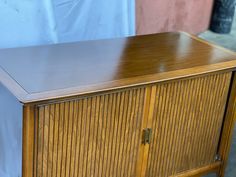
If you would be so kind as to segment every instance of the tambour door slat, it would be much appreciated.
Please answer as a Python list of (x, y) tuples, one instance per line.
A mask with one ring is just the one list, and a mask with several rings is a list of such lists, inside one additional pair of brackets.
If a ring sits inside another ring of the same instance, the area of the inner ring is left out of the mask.
[(132, 177), (136, 176), (139, 154), (139, 150), (142, 139), (140, 139), (142, 131), (142, 120), (146, 87), (134, 87), (136, 88), (125, 89), (117, 91), (106, 93), (65, 101), (60, 101), (43, 105), (38, 105), (38, 112), (36, 124), (37, 146), (35, 149), (35, 177), (52, 177), (56, 176), (61, 177), (108, 177), (112, 176), (117, 177), (124, 177), (122, 176)]
[(220, 135), (224, 114), (231, 78), (231, 73), (220, 73), (218, 74), (213, 74), (168, 82), (154, 84), (156, 91), (151, 97), (155, 97), (153, 116), (149, 123), (149, 124), (153, 130), (153, 135), (149, 147), (149, 151), (147, 163), (146, 177), (168, 177), (188, 170), (200, 168), (214, 163), (217, 152)]

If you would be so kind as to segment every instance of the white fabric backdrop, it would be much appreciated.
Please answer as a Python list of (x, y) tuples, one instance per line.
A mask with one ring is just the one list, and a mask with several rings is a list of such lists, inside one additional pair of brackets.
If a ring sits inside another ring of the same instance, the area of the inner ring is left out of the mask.
[(37, 45), (53, 43), (57, 43), (75, 41), (118, 37), (134, 35), (135, 33), (135, 0), (19, 0), (0, 0), (0, 48), (4, 48), (24, 46)]
[[(22, 112), (22, 107), (20, 103), (0, 84), (0, 139), (0, 177), (21, 177), (22, 151), (22, 145), (21, 147), (22, 141), (22, 122), (21, 118), (23, 113)], [(11, 108), (10, 110), (8, 109)]]

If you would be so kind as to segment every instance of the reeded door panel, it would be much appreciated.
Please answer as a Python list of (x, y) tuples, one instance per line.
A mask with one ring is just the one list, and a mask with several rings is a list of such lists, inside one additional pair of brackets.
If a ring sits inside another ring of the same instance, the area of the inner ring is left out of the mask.
[(142, 131), (141, 128), (143, 112), (145, 92), (145, 88), (134, 88), (134, 89), (94, 96), (46, 105), (42, 105), (38, 107), (38, 116), (36, 124), (36, 132), (35, 161), (34, 176), (37, 177), (111, 177), (133, 177), (137, 176), (136, 172), (140, 146), (142, 140), (141, 136)]
[(141, 176), (152, 177), (167, 177), (182, 172), (205, 166), (214, 163), (217, 152), (218, 144), (222, 126), (223, 118), (231, 77), (231, 73), (225, 73), (223, 74), (215, 74), (182, 80), (178, 80), (170, 82), (148, 85), (144, 87), (134, 88), (112, 92), (65, 101), (38, 106), (35, 127), (34, 177), (124, 177), (137, 177)]
[(218, 145), (227, 97), (231, 77), (231, 73), (227, 73), (225, 74), (218, 74), (178, 81), (168, 82), (170, 83), (156, 84), (153, 88), (155, 91), (153, 96), (155, 97), (153, 117), (150, 123), (152, 130), (152, 138), (150, 142), (149, 154), (147, 158), (146, 177), (167, 177), (184, 171), (201, 167), (214, 163), (217, 152)]

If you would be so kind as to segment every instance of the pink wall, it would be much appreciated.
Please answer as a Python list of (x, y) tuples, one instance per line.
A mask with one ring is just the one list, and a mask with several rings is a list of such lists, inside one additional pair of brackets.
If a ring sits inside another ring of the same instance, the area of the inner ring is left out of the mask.
[(211, 15), (212, 7), (214, 0), (136, 0), (136, 34), (147, 34), (152, 33), (172, 31), (176, 31), (180, 30), (196, 34), (204, 31), (208, 28)]

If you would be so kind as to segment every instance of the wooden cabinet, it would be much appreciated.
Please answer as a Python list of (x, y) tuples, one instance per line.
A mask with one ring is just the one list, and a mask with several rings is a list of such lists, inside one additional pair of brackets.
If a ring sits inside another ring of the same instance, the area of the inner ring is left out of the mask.
[[(17, 49), (8, 49), (0, 51), (0, 81), (9, 90), (3, 89), (2, 93), (7, 95), (0, 100), (10, 107), (22, 107), (23, 118), (19, 112), (15, 118), (10, 111), (4, 111), (7, 106), (0, 110), (7, 116), (0, 116), (3, 123), (7, 120), (14, 135), (21, 134), (23, 139), (15, 137), (4, 146), (0, 145), (3, 151), (7, 153), (7, 147), (13, 146), (14, 140), (22, 144), (23, 152), (21, 161), (14, 162), (9, 159), (5, 173), (11, 176), (17, 176), (16, 173), (8, 174), (13, 165), (23, 169), (22, 173), (23, 177), (120, 177), (138, 177), (199, 176), (212, 172), (224, 176), (235, 118), (236, 82), (235, 72), (236, 62), (234, 53), (220, 49), (183, 33), (166, 33), (111, 40), (84, 42)], [(21, 131), (13, 129), (22, 120)], [(11, 101), (7, 104), (7, 102), (16, 96), (21, 103)], [(22, 155), (19, 149), (15, 148), (13, 153)], [(4, 169), (0, 164), (0, 175)], [(15, 96), (7, 94), (10, 90)], [(2, 132), (8, 133), (3, 126)], [(9, 61), (1, 59), (8, 57)]]

